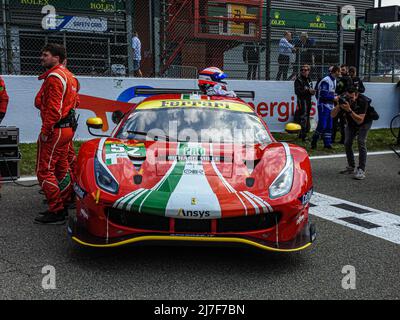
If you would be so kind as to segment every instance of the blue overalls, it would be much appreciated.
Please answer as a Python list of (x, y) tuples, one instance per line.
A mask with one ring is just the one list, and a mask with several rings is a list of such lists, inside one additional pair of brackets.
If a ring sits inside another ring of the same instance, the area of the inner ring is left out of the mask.
[(322, 79), (318, 87), (318, 125), (312, 139), (312, 145), (316, 147), (318, 140), (322, 135), (325, 147), (331, 147), (332, 141), (332, 134), (333, 120), (331, 116), (331, 112), (334, 107), (334, 103), (337, 80), (332, 76), (330, 75)]

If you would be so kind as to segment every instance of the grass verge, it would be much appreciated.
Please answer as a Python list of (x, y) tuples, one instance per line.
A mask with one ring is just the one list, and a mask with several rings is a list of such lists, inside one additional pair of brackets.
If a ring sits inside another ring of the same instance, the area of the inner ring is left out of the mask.
[[(297, 136), (281, 133), (273, 133), (274, 137), (279, 141), (284, 141), (299, 145), (305, 148), (311, 156), (335, 154), (344, 153), (344, 146), (339, 144), (334, 144), (333, 149), (331, 150), (324, 150), (321, 141), (317, 150), (310, 150), (310, 143), (303, 143)], [(392, 135), (389, 129), (379, 129), (375, 130), (371, 130), (368, 139), (368, 151), (379, 151), (388, 150), (391, 145), (395, 144), (395, 139)], [(35, 175), (36, 157), (36, 144), (21, 144), (20, 147), (22, 155), (21, 166), (21, 175)], [(74, 144), (78, 153), (79, 149), (83, 142), (77, 140)]]

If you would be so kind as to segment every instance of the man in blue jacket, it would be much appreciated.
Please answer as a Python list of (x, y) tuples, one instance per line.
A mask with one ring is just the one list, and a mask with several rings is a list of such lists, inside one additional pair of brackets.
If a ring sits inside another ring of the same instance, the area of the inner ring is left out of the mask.
[(318, 86), (318, 125), (312, 139), (311, 148), (316, 149), (318, 140), (322, 136), (324, 143), (324, 147), (328, 149), (332, 149), (332, 129), (333, 121), (331, 117), (331, 112), (334, 107), (334, 103), (338, 102), (339, 98), (336, 94), (337, 79), (340, 77), (340, 68), (337, 66), (332, 67), (329, 75), (322, 79)]

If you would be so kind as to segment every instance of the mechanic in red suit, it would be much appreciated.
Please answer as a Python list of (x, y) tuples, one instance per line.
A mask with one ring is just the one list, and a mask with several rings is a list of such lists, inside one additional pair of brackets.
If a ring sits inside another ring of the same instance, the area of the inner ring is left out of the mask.
[(65, 205), (71, 197), (72, 187), (70, 168), (65, 152), (69, 150), (74, 133), (74, 127), (76, 122), (74, 111), (78, 101), (77, 82), (72, 74), (62, 63), (66, 58), (66, 53), (65, 49), (62, 45), (54, 44), (48, 44), (43, 48), (41, 58), (42, 66), (46, 68), (47, 72), (40, 76), (38, 80), (45, 80), (35, 100), (36, 107), (40, 109), (42, 121), (42, 126), (38, 141), (37, 168), (37, 175), (39, 183), (46, 197), (50, 209), (35, 219), (35, 223), (46, 224), (60, 224), (64, 223), (67, 212)]
[[(73, 180), (74, 181), (75, 181), (76, 171), (76, 166), (77, 158), (73, 143), (72, 139), (71, 141), (68, 152), (68, 161)], [(75, 84), (75, 85), (77, 89), (77, 93), (79, 93), (80, 88), (80, 84), (77, 78), (75, 77), (74, 76)], [(80, 101), (79, 99), (79, 95), (77, 94), (76, 102), (75, 104), (75, 108), (79, 108)], [(74, 128), (74, 133), (75, 135), (76, 128)]]
[[(75, 182), (76, 170), (76, 166), (77, 158), (72, 139), (71, 141), (68, 148), (68, 162), (72, 181)], [(35, 102), (35, 107), (39, 109), (40, 111), (41, 107), (43, 91), (43, 85), (36, 97)], [(71, 192), (71, 198), (67, 206), (70, 208), (74, 207), (74, 202), (75, 204), (74, 196), (75, 198), (74, 192)], [(75, 77), (74, 76), (75, 85), (77, 88), (77, 92), (79, 92), (80, 88), (80, 84), (77, 78)], [(79, 102), (80, 104), (79, 96), (78, 94), (77, 97), (75, 108), (79, 108)], [(67, 63), (66, 59), (63, 63), (66, 68)], [(44, 202), (47, 203), (47, 201)], [(75, 129), (74, 132), (75, 134)]]
[(5, 83), (1, 76), (0, 77), (0, 125), (4, 118), (7, 111), (8, 104), (9, 100), (9, 97), (7, 93)]
[[(76, 166), (77, 158), (72, 139), (68, 150), (68, 162), (70, 167), (70, 171), (72, 176), (72, 180), (75, 181), (76, 171)], [(80, 84), (78, 79), (74, 76), (75, 85), (77, 89), (77, 93), (79, 93), (80, 89)], [(75, 105), (75, 109), (80, 107), (79, 106), (80, 102), (79, 98), (79, 94), (77, 94), (76, 104)], [(66, 58), (63, 62), (64, 67), (67, 67), (67, 60)], [(77, 128), (74, 128), (74, 134)]]
[[(4, 118), (7, 110), (9, 99), (6, 89), (4, 81), (0, 75), (0, 125)], [(1, 180), (1, 175), (0, 177), (0, 182)], [(0, 184), (0, 188), (1, 190), (1, 186)], [(1, 198), (1, 193), (0, 196)]]

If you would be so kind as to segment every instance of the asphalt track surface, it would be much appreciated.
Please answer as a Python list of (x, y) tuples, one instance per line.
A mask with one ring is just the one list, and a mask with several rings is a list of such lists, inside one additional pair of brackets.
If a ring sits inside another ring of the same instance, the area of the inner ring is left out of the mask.
[[(68, 239), (65, 226), (43, 226), (32, 224), (37, 212), (45, 209), (37, 188), (27, 189), (8, 184), (1, 189), (0, 212), (0, 299), (390, 299), (400, 299), (400, 245), (347, 227), (330, 221), (312, 216), (318, 231), (318, 239), (311, 249), (297, 253), (286, 254), (263, 252), (247, 248), (146, 246), (142, 247), (124, 247), (102, 250), (77, 247)], [(312, 161), (316, 192), (395, 214), (400, 216), (400, 159), (393, 155), (370, 156), (368, 166), (368, 178), (364, 181), (355, 181), (349, 176), (337, 175), (345, 164), (345, 159), (318, 159)], [(42, 268), (46, 265), (53, 265), (56, 271), (56, 290), (46, 290), (42, 289)], [(354, 266), (356, 271), (356, 290), (346, 290), (342, 288), (342, 268), (347, 265)]]

